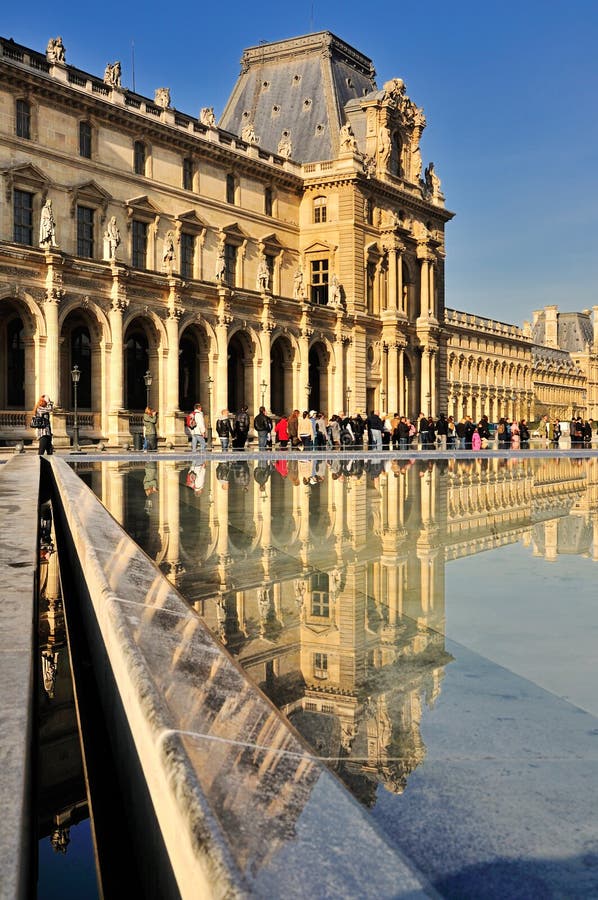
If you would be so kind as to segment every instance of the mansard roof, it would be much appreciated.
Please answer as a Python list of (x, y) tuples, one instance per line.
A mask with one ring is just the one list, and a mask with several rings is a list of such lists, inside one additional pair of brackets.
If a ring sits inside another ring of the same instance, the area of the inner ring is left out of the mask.
[(375, 73), (371, 60), (329, 32), (325, 31), (247, 49), (243, 54), (241, 72), (220, 120), (220, 127), (241, 136), (246, 126), (252, 126), (260, 147), (276, 153), (286, 131), (291, 143), (291, 158), (301, 163), (332, 159), (336, 154), (340, 127), (345, 121), (344, 108), (346, 103), (362, 98), (376, 91)]
[[(582, 312), (558, 312), (557, 327), (557, 339), (559, 348), (570, 353), (580, 352), (586, 350), (588, 344), (593, 344), (593, 327), (589, 311)], [(541, 345), (545, 344), (546, 338), (546, 319), (544, 310), (542, 310), (533, 326), (533, 338), (534, 342)]]

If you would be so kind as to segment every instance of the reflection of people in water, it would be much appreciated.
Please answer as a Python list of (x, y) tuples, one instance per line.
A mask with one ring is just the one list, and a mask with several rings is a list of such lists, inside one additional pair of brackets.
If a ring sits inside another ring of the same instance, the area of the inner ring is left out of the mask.
[(50, 502), (44, 502), (40, 509), (40, 560), (47, 560), (54, 551), (54, 546), (51, 533), (52, 525), (52, 516)]
[(158, 492), (157, 471), (157, 463), (148, 463), (145, 467), (143, 485), (146, 497)]

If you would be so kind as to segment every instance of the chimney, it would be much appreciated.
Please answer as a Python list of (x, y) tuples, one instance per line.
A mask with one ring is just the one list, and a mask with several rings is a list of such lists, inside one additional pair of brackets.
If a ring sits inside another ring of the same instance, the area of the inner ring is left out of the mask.
[(552, 348), (558, 348), (558, 305), (551, 305), (544, 308), (545, 314), (545, 345)]

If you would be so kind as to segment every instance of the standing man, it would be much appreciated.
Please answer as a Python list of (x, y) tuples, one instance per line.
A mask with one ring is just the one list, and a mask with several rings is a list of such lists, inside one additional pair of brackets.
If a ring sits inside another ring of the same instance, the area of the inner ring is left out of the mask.
[(193, 418), (193, 425), (190, 427), (192, 443), (191, 452), (196, 452), (199, 444), (200, 453), (206, 451), (206, 434), (207, 434), (205, 418), (201, 403), (196, 403), (194, 407)]
[(267, 450), (268, 440), (268, 436), (272, 430), (272, 421), (266, 414), (266, 410), (264, 406), (260, 406), (258, 414), (254, 419), (254, 427), (257, 433), (258, 441), (258, 450), (263, 451)]
[(371, 436), (372, 448), (375, 451), (382, 451), (383, 449), (382, 433), (384, 424), (377, 411), (372, 410), (367, 419), (368, 428)]

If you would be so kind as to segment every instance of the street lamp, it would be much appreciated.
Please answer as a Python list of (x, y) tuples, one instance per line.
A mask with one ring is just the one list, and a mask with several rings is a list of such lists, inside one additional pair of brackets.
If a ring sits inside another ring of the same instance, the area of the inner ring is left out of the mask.
[(151, 373), (148, 369), (144, 376), (144, 380), (146, 388), (146, 408), (149, 408), (150, 396), (150, 390), (152, 383), (152, 377)]
[(386, 411), (385, 406), (386, 392), (384, 388), (382, 388), (380, 392), (381, 400), (381, 404), (382, 408), (381, 412), (385, 412)]
[(310, 403), (310, 399), (312, 387), (310, 383), (308, 383), (305, 388), (307, 396), (307, 404), (306, 404), (309, 410)]
[(352, 391), (351, 387), (347, 386), (345, 391), (346, 395), (346, 416), (350, 415), (350, 398)]
[(80, 453), (81, 451), (79, 443), (79, 434), (77, 394), (81, 373), (78, 366), (74, 365), (71, 371), (71, 377), (74, 390), (74, 412), (73, 435), (73, 453)]
[(264, 379), (263, 379), (260, 385), (261, 389), (261, 406), (265, 406), (265, 392), (267, 388), (267, 384)]
[(212, 438), (211, 415), (211, 399), (212, 387), (214, 380), (212, 376), (208, 375), (206, 381), (208, 392), (208, 414), (207, 437), (207, 444), (210, 450), (212, 448)]

